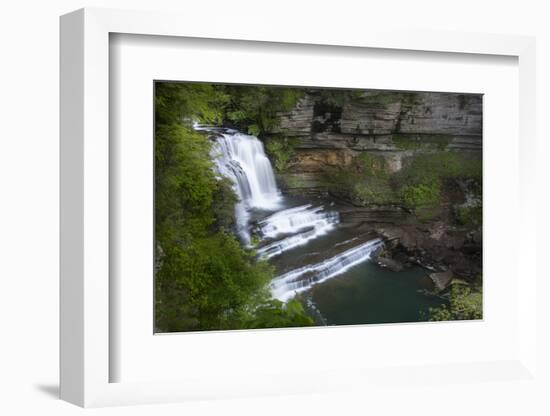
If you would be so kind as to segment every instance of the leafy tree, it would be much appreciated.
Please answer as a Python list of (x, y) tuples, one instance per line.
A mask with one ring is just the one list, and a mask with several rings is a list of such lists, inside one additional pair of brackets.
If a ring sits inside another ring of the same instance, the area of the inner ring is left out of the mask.
[(228, 121), (246, 130), (251, 134), (259, 136), (268, 131), (272, 131), (278, 127), (279, 121), (277, 115), (282, 112), (289, 111), (293, 108), (296, 103), (304, 94), (305, 90), (298, 88), (272, 87), (261, 86), (225, 86), (224, 91), (231, 97), (229, 103), (226, 108), (226, 112), (225, 116)]
[(269, 328), (292, 327), (309, 326), (314, 324), (313, 318), (306, 316), (302, 304), (297, 300), (291, 300), (285, 304), (277, 300), (270, 300), (256, 309), (254, 320), (253, 318), (247, 325), (248, 328)]
[(155, 82), (155, 122), (157, 126), (184, 121), (191, 122), (195, 120), (207, 123), (220, 123), (223, 121), (224, 109), (231, 98), (221, 89), (213, 84), (197, 83)]
[[(231, 94), (234, 89), (209, 84), (173, 83), (155, 83), (155, 227), (156, 249), (155, 274), (155, 324), (158, 331), (176, 331), (296, 326), (313, 324), (298, 304), (290, 303), (286, 305), (271, 299), (267, 286), (273, 276), (273, 268), (263, 261), (256, 261), (254, 253), (242, 247), (232, 232), (234, 225), (234, 207), (238, 199), (229, 180), (217, 177), (211, 159), (211, 145), (206, 134), (196, 131), (191, 127), (194, 122), (223, 124), (229, 105), (236, 106)], [(241, 94), (240, 99), (252, 104), (254, 95)], [(275, 94), (283, 103), (285, 97)], [(266, 89), (263, 94), (269, 95)]]

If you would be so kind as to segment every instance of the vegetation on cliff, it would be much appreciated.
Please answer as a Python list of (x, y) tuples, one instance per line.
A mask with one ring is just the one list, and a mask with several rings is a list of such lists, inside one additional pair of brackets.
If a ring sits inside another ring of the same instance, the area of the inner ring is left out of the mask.
[(376, 204), (397, 203), (397, 197), (391, 185), (390, 179), (390, 175), (386, 173), (385, 163), (383, 157), (372, 155), (367, 153), (363, 153), (353, 159), (350, 166), (329, 166), (325, 167), (322, 177), (324, 183), (332, 195), (345, 199), (349, 199), (353, 204), (361, 206), (372, 204)]
[(261, 136), (264, 132), (273, 130), (277, 128), (280, 121), (278, 117), (278, 113), (289, 111), (294, 107), (296, 103), (305, 93), (304, 89), (296, 88), (273, 87), (265, 86), (243, 86), (222, 85), (214, 87), (225, 93), (227, 98), (227, 103), (223, 108), (225, 121), (235, 125), (252, 135)]
[(437, 308), (430, 308), (429, 313), (429, 320), (434, 321), (465, 320), (482, 319), (482, 297), (481, 288), (474, 288), (460, 284), (453, 284), (446, 296), (449, 302), (448, 305), (443, 305)]
[(481, 178), (482, 172), (481, 159), (465, 156), (459, 153), (450, 151), (433, 152), (414, 156), (410, 163), (394, 176), (394, 186), (403, 205), (419, 215), (420, 219), (430, 219), (430, 215), (442, 204), (445, 192), (445, 188), (454, 190), (459, 188), (459, 181), (470, 181), (481, 194)]
[[(349, 166), (326, 166), (322, 175), (323, 181), (332, 195), (349, 201), (358, 206), (366, 206), (372, 204), (394, 204), (401, 205), (416, 214), (420, 220), (429, 220), (435, 214), (449, 191), (460, 189), (459, 181), (468, 183), (469, 191), (477, 196), (481, 196), (481, 160), (474, 157), (467, 157), (456, 152), (446, 151), (421, 153), (412, 157), (399, 172), (390, 174), (386, 168), (384, 158), (364, 152), (355, 157)], [(455, 212), (456, 221), (461, 225), (475, 226), (480, 224), (481, 206), (463, 206), (457, 208)]]
[(265, 144), (265, 150), (272, 160), (277, 171), (278, 172), (285, 172), (289, 166), (291, 160), (295, 153), (295, 147), (298, 143), (298, 139), (294, 138), (283, 137), (272, 137), (267, 140)]
[[(312, 320), (306, 316), (299, 301), (290, 301), (285, 305), (270, 298), (267, 286), (273, 275), (273, 269), (265, 262), (256, 260), (253, 252), (242, 247), (232, 233), (234, 205), (237, 199), (229, 181), (216, 177), (210, 156), (211, 144), (205, 135), (192, 130), (192, 122), (220, 124), (229, 118), (267, 123), (272, 111), (288, 103), (284, 93), (279, 95), (281, 101), (271, 107), (264, 106), (260, 109), (251, 105), (258, 97), (242, 93), (236, 98), (228, 92), (229, 87), (206, 84), (156, 83), (155, 88), (155, 237), (156, 241), (155, 306), (155, 326), (158, 331), (176, 331), (301, 326), (314, 324)], [(236, 116), (237, 102), (247, 103), (249, 111)]]
[[(211, 145), (206, 134), (195, 131), (192, 127), (194, 122), (232, 127), (260, 137), (276, 171), (285, 175), (287, 187), (305, 189), (312, 181), (309, 177), (293, 170), (301, 129), (295, 136), (279, 129), (281, 114), (291, 112), (306, 93), (318, 97), (312, 111), (311, 131), (355, 135), (340, 129), (340, 118), (347, 103), (360, 97), (363, 106), (395, 107), (395, 97), (383, 102), (384, 92), (362, 96), (360, 91), (323, 90), (313, 91), (297, 88), (159, 82), (155, 84), (155, 327), (162, 332), (201, 330), (281, 327), (314, 325), (298, 300), (292, 300), (284, 304), (271, 298), (268, 285), (274, 276), (274, 270), (266, 261), (258, 260), (253, 249), (243, 247), (235, 237), (234, 207), (238, 200), (230, 180), (216, 176), (211, 159)], [(324, 160), (324, 171), (317, 180), (334, 196), (360, 206), (393, 204), (409, 218), (431, 221), (441, 215), (441, 207), (447, 207), (445, 220), (454, 221), (453, 228), (465, 234), (481, 226), (481, 159), (446, 150), (451, 138), (443, 135), (432, 135), (427, 140), (395, 135), (395, 145), (407, 155), (399, 172), (390, 173), (387, 160), (381, 153), (366, 151), (356, 143), (344, 149), (339, 141), (336, 145), (346, 157), (330, 159), (311, 157), (310, 161)], [(446, 294), (449, 304), (430, 311), (430, 320), (476, 319), (481, 317), (481, 289), (454, 284)], [(372, 130), (358, 123), (357, 135), (372, 134)], [(468, 195), (466, 202), (453, 199), (455, 194)]]

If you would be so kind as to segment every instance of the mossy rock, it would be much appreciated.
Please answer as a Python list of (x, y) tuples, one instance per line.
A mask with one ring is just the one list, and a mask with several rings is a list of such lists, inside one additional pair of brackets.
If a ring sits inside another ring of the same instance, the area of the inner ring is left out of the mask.
[(448, 135), (432, 134), (421, 135), (401, 134), (395, 133), (392, 137), (393, 143), (398, 149), (405, 150), (424, 150), (441, 151), (445, 150), (452, 141), (452, 136)]

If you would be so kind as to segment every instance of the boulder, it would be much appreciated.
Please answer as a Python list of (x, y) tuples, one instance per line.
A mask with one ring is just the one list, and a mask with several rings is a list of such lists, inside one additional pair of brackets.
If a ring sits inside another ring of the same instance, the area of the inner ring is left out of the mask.
[(404, 267), (403, 264), (396, 260), (391, 258), (385, 257), (378, 257), (376, 261), (379, 266), (383, 267), (395, 272), (399, 272), (402, 271)]
[(432, 273), (428, 276), (431, 278), (435, 285), (437, 289), (441, 291), (447, 288), (451, 282), (453, 277), (453, 272), (450, 270), (449, 270), (442, 272)]

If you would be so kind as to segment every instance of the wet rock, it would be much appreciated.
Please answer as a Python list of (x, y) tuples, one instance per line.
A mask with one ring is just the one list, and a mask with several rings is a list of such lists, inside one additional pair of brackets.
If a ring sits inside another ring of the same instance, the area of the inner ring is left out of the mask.
[(435, 285), (437, 289), (441, 291), (447, 288), (451, 282), (453, 277), (453, 273), (451, 270), (447, 270), (447, 271), (435, 273), (432, 273), (428, 276), (431, 278)]
[(404, 267), (402, 263), (394, 259), (386, 257), (378, 257), (376, 261), (377, 264), (381, 267), (386, 268), (392, 271), (397, 272), (398, 272), (402, 271)]
[(354, 206), (349, 189), (328, 189), (325, 176), (328, 168), (351, 169), (357, 156), (364, 153), (383, 158), (387, 173), (399, 172), (418, 152), (449, 150), (471, 153), (481, 151), (482, 137), (482, 101), (479, 95), (366, 91), (338, 103), (329, 103), (319, 91), (309, 90), (291, 111), (279, 114), (280, 123), (264, 136), (296, 138), (293, 154), (286, 170), (278, 175), (278, 182), (285, 193), (301, 195), (329, 196), (340, 202), (334, 209), (340, 212), (341, 227), (353, 227), (364, 232), (375, 231), (385, 242), (385, 251), (376, 255), (387, 269), (398, 269), (415, 263), (435, 273), (451, 270), (454, 276), (470, 280), (481, 274), (482, 256), (482, 231), (468, 230), (454, 226), (452, 222), (451, 206), (463, 202), (464, 190), (446, 190), (447, 198), (431, 221), (419, 221), (415, 214), (397, 204)]
[[(401, 224), (406, 223), (410, 221), (410, 215), (401, 207), (397, 205), (386, 204), (384, 205), (375, 205), (374, 204), (364, 207), (359, 207), (353, 206), (339, 207), (340, 217), (342, 223), (378, 223)], [(388, 239), (392, 239), (390, 236), (384, 236)]]
[(482, 232), (481, 227), (479, 230), (475, 231), (472, 235), (472, 240), (474, 244), (481, 245), (482, 241)]
[(382, 246), (378, 247), (371, 253), (371, 259), (376, 262), (380, 256), (384, 253), (384, 247)]

